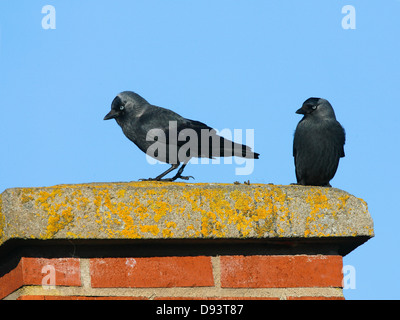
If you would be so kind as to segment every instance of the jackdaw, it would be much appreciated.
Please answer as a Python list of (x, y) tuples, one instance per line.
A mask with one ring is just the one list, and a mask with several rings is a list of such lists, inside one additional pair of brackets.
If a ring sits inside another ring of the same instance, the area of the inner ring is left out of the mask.
[(337, 170), (340, 158), (345, 156), (344, 150), (345, 138), (345, 132), (343, 128), (336, 119), (334, 111), (331, 105), (327, 100), (320, 98), (310, 98), (305, 101), (300, 109), (295, 112), (299, 114), (305, 115), (298, 124), (294, 134), (293, 151), (297, 184), (302, 185), (324, 186), (331, 187), (329, 183), (334, 176)]
[[(186, 180), (194, 177), (181, 175), (185, 167), (191, 158), (195, 157), (199, 158), (204, 157), (208, 158), (236, 156), (251, 159), (259, 159), (259, 154), (252, 151), (250, 147), (241, 144), (235, 143), (216, 134), (216, 131), (207, 125), (201, 122), (184, 118), (178, 114), (168, 109), (152, 105), (136, 93), (129, 91), (125, 91), (118, 94), (112, 102), (111, 110), (104, 118), (104, 120), (115, 119), (118, 124), (127, 138), (131, 140), (137, 147), (148, 155), (160, 161), (171, 164), (170, 168), (156, 177), (142, 180), (169, 181), (173, 181), (179, 178)], [(178, 168), (181, 163), (183, 163), (174, 177), (166, 179), (162, 179), (165, 175)]]

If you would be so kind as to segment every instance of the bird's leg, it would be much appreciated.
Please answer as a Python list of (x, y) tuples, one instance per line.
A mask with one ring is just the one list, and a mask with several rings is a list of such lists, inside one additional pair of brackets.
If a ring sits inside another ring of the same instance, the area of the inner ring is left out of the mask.
[(155, 178), (143, 179), (138, 179), (141, 181), (167, 181), (171, 182), (176, 180), (177, 179), (189, 180), (191, 178), (195, 179), (194, 178), (193, 176), (183, 176), (181, 175), (186, 165), (186, 163), (179, 168), (178, 173), (174, 176), (175, 177), (162, 179), (165, 175), (179, 167), (179, 164), (172, 164), (170, 168)]
[(178, 168), (179, 167), (179, 163), (177, 164), (172, 164), (170, 168), (156, 177), (157, 178), (141, 179), (138, 180), (142, 181), (172, 181), (174, 180), (168, 179), (161, 179), (170, 172)]
[(186, 163), (184, 163), (180, 168), (175, 176), (168, 181), (174, 181), (179, 178), (180, 179), (189, 180), (190, 178), (194, 179), (194, 177), (192, 176), (183, 176), (181, 175), (186, 165)]

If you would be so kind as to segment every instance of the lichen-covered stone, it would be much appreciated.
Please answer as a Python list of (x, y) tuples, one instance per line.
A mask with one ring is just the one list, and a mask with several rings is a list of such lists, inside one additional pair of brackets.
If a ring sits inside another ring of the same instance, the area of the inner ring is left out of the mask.
[(253, 184), (252, 185), (171, 183), (155, 182), (132, 182), (122, 183), (63, 185), (41, 188), (15, 188), (4, 191), (0, 197), (0, 245), (6, 241), (14, 238), (31, 239), (149, 239), (178, 238), (294, 238), (374, 236), (373, 223), (365, 202), (342, 190), (331, 188)]

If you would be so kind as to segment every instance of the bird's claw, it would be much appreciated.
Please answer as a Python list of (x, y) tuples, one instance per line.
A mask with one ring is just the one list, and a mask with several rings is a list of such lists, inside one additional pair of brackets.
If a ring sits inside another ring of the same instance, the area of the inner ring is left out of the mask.
[(172, 178), (161, 179), (158, 181), (165, 181), (172, 182), (178, 179), (189, 180), (190, 178), (195, 179), (193, 176), (185, 176), (177, 175)]
[(180, 176), (176, 177), (177, 180), (179, 178), (185, 180), (189, 180), (190, 178), (195, 179), (193, 176)]
[(172, 178), (159, 179), (153, 178), (144, 179), (139, 179), (139, 181), (157, 181), (172, 182), (178, 179), (189, 180), (190, 178), (195, 179), (193, 176), (183, 176), (179, 175)]

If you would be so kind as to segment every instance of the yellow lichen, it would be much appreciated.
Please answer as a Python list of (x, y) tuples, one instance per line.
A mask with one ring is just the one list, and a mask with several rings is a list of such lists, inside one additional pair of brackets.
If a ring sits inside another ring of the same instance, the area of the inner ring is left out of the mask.
[(176, 222), (172, 221), (168, 222), (166, 222), (166, 227), (169, 228), (176, 228), (177, 226)]
[[(271, 232), (276, 232), (272, 228), (275, 222), (276, 216), (280, 215), (280, 221), (285, 224), (290, 217), (289, 209), (284, 205), (286, 200), (286, 194), (278, 188), (271, 190), (260, 188), (254, 190), (235, 190), (228, 192), (224, 189), (212, 189), (184, 191), (183, 198), (190, 203), (191, 211), (201, 213), (201, 232), (204, 237), (213, 236), (222, 237), (225, 235), (229, 225), (234, 225), (241, 235), (246, 236), (255, 232), (257, 236), (261, 236)], [(278, 231), (284, 233), (282, 226)], [(209, 207), (209, 211), (204, 209)]]
[(125, 196), (126, 190), (125, 189), (121, 189), (117, 191), (118, 198), (123, 198)]
[(338, 204), (338, 210), (343, 210), (341, 209), (345, 208), (347, 201), (350, 197), (349, 195), (345, 195), (338, 197), (339, 202), (340, 201)]
[(159, 229), (157, 225), (142, 225), (144, 226), (140, 226), (140, 228), (141, 232), (145, 233), (149, 232), (153, 234), (154, 236), (158, 235), (159, 231)]
[(169, 238), (173, 237), (174, 233), (169, 229), (165, 229), (167, 228), (163, 229), (162, 234), (164, 238)]
[(30, 188), (24, 188), (23, 190), (22, 188), (21, 203), (24, 204), (33, 200), (35, 198), (32, 195), (32, 189)]
[[(44, 190), (39, 192), (39, 195), (35, 201), (36, 206), (42, 208), (46, 214), (47, 220), (46, 235), (45, 233), (44, 238), (49, 238), (53, 237), (56, 233), (70, 225), (74, 219), (74, 215), (72, 213), (72, 208), (69, 204), (68, 200), (62, 202), (62, 192), (59, 188), (55, 188), (50, 192)], [(29, 199), (29, 197), (25, 197), (24, 200)], [(23, 204), (25, 202), (22, 200)]]
[(326, 194), (322, 194), (322, 190), (317, 190), (313, 189), (311, 189), (307, 196), (306, 201), (310, 206), (311, 210), (310, 214), (311, 216), (319, 213), (321, 210), (326, 209), (331, 209), (332, 207), (329, 203)]
[(332, 206), (329, 202), (325, 190), (324, 194), (321, 189), (312, 188), (307, 194), (306, 203), (309, 204), (311, 210), (310, 211), (309, 215), (306, 219), (306, 229), (304, 235), (306, 237), (310, 235), (321, 237), (322, 236), (327, 236), (321, 230), (325, 228), (321, 224), (317, 224), (318, 219), (324, 218), (325, 214), (330, 213), (332, 214)]
[(154, 201), (156, 202), (152, 203), (151, 208), (155, 214), (153, 218), (155, 222), (159, 222), (159, 220), (163, 217), (169, 212), (171, 212), (171, 206), (168, 202), (162, 201)]

